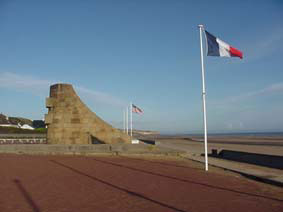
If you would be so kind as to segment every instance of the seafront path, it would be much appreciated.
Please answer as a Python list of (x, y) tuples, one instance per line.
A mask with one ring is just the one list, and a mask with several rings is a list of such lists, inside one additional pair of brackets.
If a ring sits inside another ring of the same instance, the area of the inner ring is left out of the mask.
[(78, 211), (82, 212), (95, 211), (124, 211), (142, 211), (161, 212), (174, 211), (185, 212), (226, 211), (232, 212), (245, 211), (283, 211), (283, 194), (281, 188), (276, 187), (246, 179), (236, 174), (211, 166), (208, 172), (203, 171), (203, 164), (183, 158), (162, 156), (105, 156), (68, 156), (0, 154), (0, 171), (0, 211), (42, 212), (47, 211)]
[[(279, 138), (261, 138), (239, 137), (231, 137), (227, 138), (223, 137), (215, 137), (208, 140), (208, 151), (210, 155), (213, 150), (217, 150), (218, 153), (222, 150), (228, 150), (260, 154), (279, 156), (283, 158), (283, 139)], [(283, 170), (279, 169), (256, 165), (213, 157), (209, 157), (208, 160), (210, 166), (213, 166), (239, 173), (247, 177), (267, 183), (283, 187)], [(186, 151), (187, 154), (183, 157), (199, 162), (204, 163), (204, 159), (203, 155), (204, 151), (204, 146), (201, 138), (197, 137), (198, 138), (192, 138), (192, 140), (187, 138), (164, 138), (155, 140), (160, 146), (178, 150)]]

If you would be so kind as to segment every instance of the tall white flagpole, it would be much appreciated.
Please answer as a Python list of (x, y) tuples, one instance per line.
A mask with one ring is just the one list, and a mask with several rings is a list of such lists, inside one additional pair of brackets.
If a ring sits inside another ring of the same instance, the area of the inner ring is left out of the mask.
[(126, 108), (126, 131), (128, 135), (128, 105)]
[(123, 131), (125, 134), (126, 130), (126, 125), (125, 120), (126, 122), (125, 114), (126, 116), (125, 111), (125, 109), (123, 109)]
[(130, 120), (131, 134), (131, 138), (132, 136), (133, 127), (132, 118), (132, 101), (130, 104)]
[(204, 68), (203, 53), (202, 36), (202, 32), (204, 28), (204, 26), (202, 25), (198, 25), (200, 34), (200, 44), (201, 60), (202, 78), (202, 91), (203, 109), (203, 115), (204, 133), (204, 137), (205, 155), (205, 171), (208, 171), (208, 163), (207, 146), (207, 128), (206, 111), (206, 99), (205, 82), (205, 75)]

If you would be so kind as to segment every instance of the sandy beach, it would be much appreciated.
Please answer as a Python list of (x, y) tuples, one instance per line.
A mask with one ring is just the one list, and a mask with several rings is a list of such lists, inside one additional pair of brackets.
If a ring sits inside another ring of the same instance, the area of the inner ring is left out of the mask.
[[(223, 149), (256, 153), (263, 154), (283, 156), (283, 136), (268, 136), (246, 135), (214, 135), (210, 136), (209, 134), (208, 139), (208, 150), (210, 154), (213, 148), (219, 151)], [(158, 143), (162, 145), (181, 150), (185, 150), (189, 153), (194, 153), (201, 154), (204, 152), (203, 141), (203, 136), (177, 135), (172, 136), (164, 135), (149, 135), (145, 136), (141, 136), (138, 138), (145, 139), (154, 140)]]

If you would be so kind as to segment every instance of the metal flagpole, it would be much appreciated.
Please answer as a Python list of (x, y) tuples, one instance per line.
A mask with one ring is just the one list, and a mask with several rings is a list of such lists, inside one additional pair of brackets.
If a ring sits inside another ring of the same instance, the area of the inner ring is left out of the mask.
[(203, 109), (203, 115), (204, 133), (204, 137), (205, 155), (205, 170), (208, 171), (208, 163), (207, 146), (207, 128), (206, 111), (206, 102), (205, 81), (204, 64), (203, 57), (203, 53), (202, 36), (202, 32), (204, 28), (204, 26), (202, 25), (198, 25), (200, 34), (200, 44), (201, 60), (202, 78), (202, 91)]
[(126, 130), (128, 136), (128, 105), (126, 108)]
[(126, 129), (126, 125), (125, 122), (126, 121), (125, 114), (125, 110), (123, 108), (123, 132), (125, 133)]
[(132, 101), (130, 104), (130, 120), (131, 134), (131, 138), (132, 136), (132, 131), (133, 127), (132, 120)]
[(126, 109), (124, 109), (124, 114), (125, 124), (124, 122), (125, 126), (125, 134), (126, 132)]

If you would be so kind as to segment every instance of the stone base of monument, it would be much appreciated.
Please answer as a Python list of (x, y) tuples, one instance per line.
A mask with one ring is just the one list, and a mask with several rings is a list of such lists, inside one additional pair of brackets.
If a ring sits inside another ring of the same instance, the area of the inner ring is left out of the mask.
[(177, 156), (182, 154), (186, 152), (171, 149), (147, 144), (140, 143), (138, 144), (108, 144), (86, 145), (81, 145), (47, 144), (39, 144), (35, 145), (27, 144), (2, 145), (0, 145), (0, 153), (6, 153), (27, 154), (63, 154), (84, 155), (107, 154), (117, 155), (122, 154), (152, 154), (156, 155), (157, 154)]

